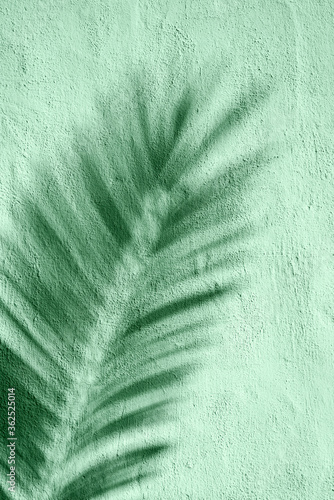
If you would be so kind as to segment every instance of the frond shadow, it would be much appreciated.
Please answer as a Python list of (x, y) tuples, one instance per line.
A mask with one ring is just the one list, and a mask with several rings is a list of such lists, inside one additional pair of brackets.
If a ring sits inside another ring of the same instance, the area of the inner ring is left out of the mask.
[(131, 485), (134, 481), (142, 481), (147, 479), (156, 472), (147, 465), (145, 472), (140, 471), (146, 463), (148, 464), (160, 454), (166, 451), (166, 447), (162, 445), (157, 446), (142, 448), (126, 453), (112, 460), (106, 460), (91, 468), (83, 473), (77, 478), (65, 487), (58, 500), (87, 500), (106, 493), (109, 493), (123, 487)]
[[(73, 150), (76, 161), (75, 190), (69, 194), (66, 173), (59, 179), (41, 165), (34, 199), (27, 190), (21, 193), (20, 204), (13, 209), (13, 219), (19, 236), (1, 241), (8, 254), (3, 271), (4, 286), (1, 305), (4, 318), (16, 341), (5, 340), (1, 347), (1, 390), (14, 386), (19, 394), (18, 413), (27, 423), (18, 431), (22, 445), (18, 452), (20, 463), (18, 480), (29, 496), (31, 480), (46, 486), (53, 500), (88, 500), (155, 475), (159, 458), (173, 444), (162, 441), (153, 446), (133, 445), (133, 449), (103, 460), (96, 451), (120, 435), (135, 434), (138, 428), (150, 428), (173, 420), (172, 406), (176, 402), (178, 385), (196, 370), (200, 350), (208, 344), (208, 329), (218, 321), (223, 302), (241, 286), (234, 280), (208, 277), (205, 273), (227, 263), (234, 268), (238, 262), (238, 254), (222, 261), (221, 256), (228, 244), (248, 238), (250, 232), (238, 222), (239, 193), (247, 189), (247, 180), (268, 162), (263, 151), (259, 151), (235, 164), (222, 166), (213, 179), (190, 192), (183, 192), (179, 184), (182, 176), (196, 173), (197, 166), (223, 136), (234, 132), (243, 119), (267, 98), (266, 93), (251, 88), (190, 151), (184, 138), (196, 119), (195, 104), (196, 92), (188, 90), (173, 104), (168, 125), (156, 129), (144, 99), (144, 89), (136, 82), (133, 92), (135, 119), (124, 139), (124, 129), (118, 133), (111, 116), (104, 112), (100, 125), (102, 139), (91, 140), (77, 133)], [(194, 265), (195, 261), (211, 251), (212, 264)], [(216, 230), (225, 222), (227, 231)], [(20, 341), (26, 348), (19, 351), (17, 345)], [(53, 451), (57, 458), (50, 463)], [(236, 223), (229, 227), (230, 218)]]

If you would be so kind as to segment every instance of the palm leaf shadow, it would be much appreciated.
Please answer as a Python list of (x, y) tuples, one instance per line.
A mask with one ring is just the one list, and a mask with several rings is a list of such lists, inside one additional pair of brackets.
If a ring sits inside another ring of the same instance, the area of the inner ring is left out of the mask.
[(58, 500), (75, 500), (93, 498), (98, 495), (109, 493), (119, 488), (129, 485), (135, 481), (146, 479), (152, 475), (152, 471), (146, 468), (145, 472), (140, 472), (139, 467), (155, 458), (158, 455), (166, 450), (165, 446), (161, 445), (144, 448), (141, 448), (122, 455), (112, 460), (106, 460), (91, 468), (86, 472), (83, 473), (77, 478), (65, 487)]
[[(41, 168), (34, 198), (29, 192), (21, 192), (20, 205), (12, 210), (17, 233), (11, 242), (5, 237), (1, 244), (7, 256), (3, 263), (3, 289), (1, 304), (5, 324), (15, 334), (1, 342), (1, 386), (4, 395), (9, 387), (17, 387), (17, 419), (25, 419), (25, 425), (18, 426), (18, 482), (27, 499), (39, 492), (55, 500), (87, 500), (152, 476), (157, 472), (158, 457), (172, 444), (162, 441), (148, 445), (141, 443), (107, 457), (97, 451), (120, 435), (134, 435), (139, 428), (148, 428), (173, 419), (171, 409), (175, 400), (177, 385), (196, 368), (198, 351), (206, 342), (207, 329), (217, 321), (223, 299), (236, 290), (240, 284), (227, 279), (220, 281), (209, 276), (215, 266), (238, 266), (238, 257), (222, 260), (222, 250), (248, 233), (240, 224), (225, 234), (215, 230), (209, 241), (205, 231), (229, 220), (232, 216), (230, 199), (267, 160), (262, 150), (231, 165), (225, 165), (210, 182), (191, 192), (178, 189), (183, 175), (194, 175), (203, 155), (235, 128), (266, 96), (251, 89), (211, 130), (193, 151), (186, 151), (183, 138), (189, 122), (194, 119), (194, 92), (186, 91), (171, 113), (173, 125), (162, 133), (155, 130), (138, 84), (134, 91), (138, 119), (129, 135), (127, 143), (112, 130), (102, 146), (79, 140), (75, 148), (79, 168), (76, 191), (70, 195), (65, 182)], [(210, 250), (216, 257), (215, 263), (194, 266), (194, 261)], [(179, 241), (195, 234), (198, 238), (188, 251)], [(104, 113), (102, 128), (107, 131), (111, 129), (112, 118)], [(234, 199), (233, 213), (237, 213), (237, 203)], [(123, 153), (126, 146), (126, 162)]]

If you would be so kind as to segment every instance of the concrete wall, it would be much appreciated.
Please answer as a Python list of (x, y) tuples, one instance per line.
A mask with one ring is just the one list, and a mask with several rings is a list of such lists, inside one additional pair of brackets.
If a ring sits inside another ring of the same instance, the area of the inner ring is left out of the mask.
[(70, 0), (63, 2), (28, 0), (2, 0), (0, 8), (1, 181), (2, 225), (4, 234), (13, 232), (10, 208), (17, 190), (28, 184), (34, 190), (33, 165), (42, 164), (62, 177), (70, 168), (62, 158), (71, 155), (74, 133), (99, 134), (97, 106), (109, 109), (117, 127), (132, 119), (131, 88), (136, 73), (157, 115), (172, 107), (173, 99), (187, 87), (195, 87), (200, 108), (207, 112), (208, 124), (220, 110), (226, 110), (251, 84), (272, 90), (257, 114), (222, 143), (212, 162), (227, 162), (248, 154), (256, 147), (266, 147), (272, 161), (252, 180), (239, 215), (252, 234), (246, 246), (252, 257), (233, 271), (247, 283), (219, 306), (219, 326), (213, 330), (212, 346), (204, 353), (202, 370), (179, 389), (183, 402), (178, 408), (178, 446), (164, 463), (161, 477), (133, 488), (134, 498), (210, 500), (334, 500), (333, 297), (333, 225), (332, 216), (333, 180), (334, 73), (333, 56), (334, 5), (328, 0), (245, 1), (155, 0), (120, 1), (94, 0)]

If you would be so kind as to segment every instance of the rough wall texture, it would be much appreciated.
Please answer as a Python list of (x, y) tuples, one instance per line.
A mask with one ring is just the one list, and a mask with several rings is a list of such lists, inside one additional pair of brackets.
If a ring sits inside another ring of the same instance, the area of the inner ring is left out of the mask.
[[(334, 106), (332, 92), (334, 81), (333, 51), (334, 7), (330, 0), (243, 1), (217, 0), (208, 3), (197, 0), (145, 1), (70, 0), (66, 2), (27, 0), (2, 0), (0, 8), (1, 172), (2, 234), (16, 236), (12, 212), (13, 203), (20, 205), (20, 192), (26, 187), (34, 199), (36, 166), (41, 165), (75, 189), (78, 164), (72, 151), (74, 136), (86, 136), (93, 144), (101, 134), (98, 108), (111, 115), (112, 126), (121, 136), (127, 134), (134, 115), (132, 100), (134, 79), (139, 82), (155, 128), (168, 123), (169, 112), (185, 88), (194, 89), (202, 124), (186, 137), (188, 149), (196, 148), (199, 136), (249, 88), (260, 86), (268, 96), (261, 107), (215, 147), (203, 170), (188, 179), (184, 189), (194, 190), (198, 179), (210, 174), (217, 164), (229, 165), (262, 147), (271, 160), (250, 179), (246, 194), (234, 191), (240, 225), (250, 230), (246, 243), (235, 243), (237, 251), (247, 250), (247, 258), (228, 271), (244, 284), (215, 307), (220, 323), (206, 333), (211, 336), (211, 345), (202, 356), (202, 369), (178, 389), (182, 400), (177, 406), (177, 446), (163, 463), (161, 475), (147, 483), (138, 482), (129, 490), (112, 492), (111, 498), (218, 500), (334, 500), (333, 295), (333, 224), (332, 219)], [(2, 326), (5, 344), (18, 334), (5, 319)], [(17, 414), (21, 442), (32, 432), (24, 426), (25, 416)], [(16, 306), (15, 296), (6, 289), (5, 299)], [(26, 308), (26, 321), (34, 322), (33, 312)], [(192, 313), (199, 322), (203, 310), (195, 308)], [(49, 190), (45, 190), (43, 204), (48, 205)], [(144, 439), (150, 440), (150, 429), (145, 429)], [(220, 231), (217, 223), (210, 231)], [(6, 247), (2, 259), (8, 259)], [(209, 253), (202, 259), (210, 261)], [(42, 189), (35, 196), (43, 196)]]

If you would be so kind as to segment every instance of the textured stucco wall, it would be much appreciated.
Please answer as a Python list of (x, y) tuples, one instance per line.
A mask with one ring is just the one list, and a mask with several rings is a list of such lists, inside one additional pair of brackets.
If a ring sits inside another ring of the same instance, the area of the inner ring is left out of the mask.
[(61, 175), (64, 167), (62, 156), (70, 153), (73, 130), (93, 130), (97, 126), (96, 101), (110, 107), (118, 125), (131, 119), (131, 108), (127, 104), (130, 74), (140, 74), (159, 111), (168, 105), (170, 81), (178, 90), (194, 81), (202, 99), (218, 80), (224, 91), (211, 111), (226, 106), (245, 88), (254, 82), (270, 83), (276, 90), (253, 120), (216, 153), (232, 159), (239, 154), (247, 154), (255, 143), (267, 145), (275, 155), (272, 163), (260, 175), (245, 199), (240, 217), (255, 227), (249, 246), (252, 256), (237, 272), (246, 278), (247, 285), (220, 306), (220, 327), (214, 329), (212, 346), (205, 354), (203, 370), (180, 389), (184, 402), (179, 408), (179, 444), (176, 452), (165, 461), (162, 476), (132, 492), (139, 498), (180, 500), (334, 500), (333, 308), (333, 224), (332, 220), (334, 104), (332, 94), (334, 79), (333, 53), (334, 7), (330, 0), (245, 1), (219, 0), (204, 2), (197, 0), (147, 1), (70, 0), (66, 2), (27, 0), (2, 0), (0, 7), (1, 185), (3, 234), (13, 231), (9, 207), (15, 197), (16, 187), (31, 183), (31, 164), (43, 163)]

